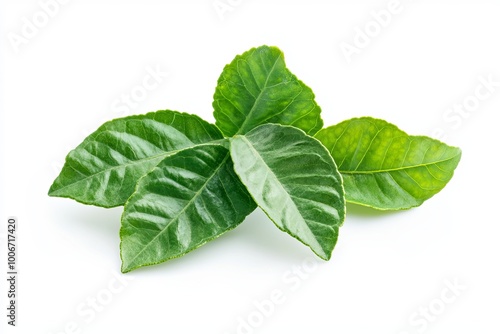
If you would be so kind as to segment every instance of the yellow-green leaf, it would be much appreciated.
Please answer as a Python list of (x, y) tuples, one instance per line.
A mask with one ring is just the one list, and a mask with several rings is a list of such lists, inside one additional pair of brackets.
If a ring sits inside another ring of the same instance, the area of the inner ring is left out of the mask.
[(395, 210), (406, 209), (420, 205), (425, 201), (443, 189), (452, 177), (461, 157), (461, 149), (449, 146), (437, 140), (422, 136), (411, 136), (399, 129), (394, 125), (382, 120), (368, 117), (361, 117), (348, 120), (321, 130), (314, 136), (321, 141), (332, 155), (343, 177), (347, 201), (383, 210)]

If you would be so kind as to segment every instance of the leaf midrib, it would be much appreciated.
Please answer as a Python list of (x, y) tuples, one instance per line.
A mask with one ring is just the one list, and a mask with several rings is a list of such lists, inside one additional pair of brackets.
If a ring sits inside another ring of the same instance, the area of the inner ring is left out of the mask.
[[(251, 109), (248, 113), (244, 121), (238, 130), (239, 131), (235, 134), (242, 134), (242, 131), (244, 131), (246, 124), (247, 126), (248, 121), (252, 119), (251, 115), (255, 112), (257, 103), (261, 98), (264, 92), (267, 88), (267, 84), (282, 54), (281, 52), (276, 59), (267, 76), (264, 84), (257, 97), (256, 97)], [(273, 115), (273, 117), (275, 116), (277, 115)], [(239, 72), (238, 75), (240, 75)]]
[(409, 166), (404, 166), (395, 168), (391, 168), (376, 170), (364, 170), (362, 171), (356, 170), (350, 171), (352, 170), (343, 170), (339, 169), (340, 172), (344, 174), (370, 174), (385, 173), (389, 172), (406, 170), (415, 168), (424, 167), (441, 163), (449, 161), (456, 158), (459, 155), (457, 154), (449, 158), (435, 161), (427, 163), (423, 163)]

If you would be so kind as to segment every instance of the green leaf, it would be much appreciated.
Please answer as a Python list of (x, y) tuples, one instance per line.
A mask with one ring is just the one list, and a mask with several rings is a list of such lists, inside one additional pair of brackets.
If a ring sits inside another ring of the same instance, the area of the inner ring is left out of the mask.
[(254, 210), (256, 205), (235, 174), (228, 150), (224, 146), (207, 144), (183, 150), (166, 158), (148, 174), (139, 180), (136, 190), (125, 205), (120, 233), (121, 245), (122, 271), (127, 272), (142, 266), (157, 264), (183, 255), (197, 248), (240, 224), (248, 214)]
[(322, 259), (329, 260), (336, 242), (339, 228), (342, 224), (345, 216), (345, 203), (341, 177), (331, 156), (319, 141), (307, 135), (302, 131), (293, 127), (270, 124), (266, 124), (256, 128), (245, 135), (238, 135), (230, 140), (230, 150), (236, 172), (257, 204), (280, 229), (288, 233), (306, 245)]
[(230, 64), (226, 65), (219, 79), (215, 93), (213, 105), (216, 124), (227, 137), (237, 134), (244, 134), (259, 125), (266, 123), (276, 123), (298, 127), (310, 135), (313, 135), (322, 128), (323, 122), (320, 116), (321, 108), (315, 103), (313, 91), (299, 80), (286, 67), (282, 51), (275, 47), (262, 46), (250, 50), (236, 57)]
[(49, 191), (50, 196), (71, 198), (83, 203), (106, 207), (122, 206), (132, 193), (138, 179), (146, 174), (167, 156), (183, 149), (215, 140), (219, 140), (223, 138), (219, 130), (214, 126), (204, 121), (197, 116), (168, 110), (164, 110), (146, 114), (116, 119), (106, 123), (88, 137), (75, 149), (69, 153), (60, 175), (56, 178)]
[(315, 137), (320, 140), (331, 153), (343, 177), (347, 201), (383, 210), (394, 210), (407, 209), (418, 206), (441, 190), (452, 177), (461, 157), (461, 149), (449, 146), (437, 140), (422, 136), (411, 136), (399, 129), (394, 125), (382, 120), (368, 117), (354, 118), (324, 129), (317, 133)]

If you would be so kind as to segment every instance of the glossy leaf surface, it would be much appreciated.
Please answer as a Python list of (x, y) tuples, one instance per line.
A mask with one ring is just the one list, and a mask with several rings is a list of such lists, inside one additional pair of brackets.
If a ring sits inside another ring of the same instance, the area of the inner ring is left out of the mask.
[(217, 145), (203, 145), (184, 150), (166, 158), (148, 174), (139, 180), (136, 190), (125, 205), (120, 233), (121, 245), (122, 271), (127, 272), (142, 266), (160, 263), (183, 255), (239, 225), (249, 213), (255, 209), (256, 205), (234, 172), (229, 153), (225, 147)]
[(341, 177), (330, 154), (318, 141), (296, 128), (272, 124), (266, 124), (256, 128), (245, 135), (238, 135), (231, 139), (230, 150), (236, 172), (258, 205), (280, 229), (288, 233), (310, 247), (320, 258), (328, 260), (336, 243), (339, 228), (342, 224), (345, 216), (345, 203)]
[(322, 128), (323, 123), (320, 116), (321, 109), (314, 100), (315, 96), (311, 89), (293, 75), (286, 67), (282, 51), (275, 47), (262, 46), (250, 50), (238, 56), (229, 64), (225, 67), (218, 81), (214, 97), (213, 107), (216, 124), (226, 136), (245, 133), (257, 126), (266, 123), (276, 123), (296, 126), (312, 136)]
[(385, 121), (368, 117), (351, 119), (324, 129), (317, 133), (315, 137), (321, 141), (332, 155), (343, 177), (347, 201), (384, 210), (399, 210), (418, 206), (444, 188), (447, 183), (452, 177), (461, 157), (461, 149), (449, 146), (437, 140), (422, 136), (410, 136), (395, 126)]
[(168, 110), (164, 110), (146, 114), (116, 119), (106, 123), (88, 137), (75, 149), (69, 153), (61, 172), (50, 188), (49, 195), (59, 197), (68, 197), (83, 203), (106, 207), (122, 206), (132, 193), (138, 179), (146, 174), (167, 156), (183, 149), (215, 140), (221, 139), (222, 135), (216, 127), (204, 121), (197, 116)]

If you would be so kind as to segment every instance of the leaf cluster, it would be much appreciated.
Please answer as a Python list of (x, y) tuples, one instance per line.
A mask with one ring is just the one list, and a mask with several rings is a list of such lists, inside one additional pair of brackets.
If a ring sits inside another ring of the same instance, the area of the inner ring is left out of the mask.
[(355, 118), (324, 128), (313, 91), (286, 68), (282, 51), (275, 47), (261, 46), (239, 55), (225, 67), (217, 83), (213, 104), (215, 124), (211, 124), (194, 115), (170, 110), (165, 110), (111, 120), (100, 127), (67, 155), (63, 169), (50, 188), (49, 195), (70, 198), (82, 203), (108, 208), (124, 205), (120, 228), (122, 271), (127, 272), (143, 266), (156, 264), (184, 255), (237, 226), (257, 207), (261, 208), (276, 226), (310, 248), (316, 255), (325, 260), (330, 259), (340, 228), (344, 221), (346, 201), (382, 210), (400, 210), (418, 206), (441, 190), (451, 178), (461, 156), (461, 150), (427, 137), (409, 135), (388, 122), (368, 117)]

